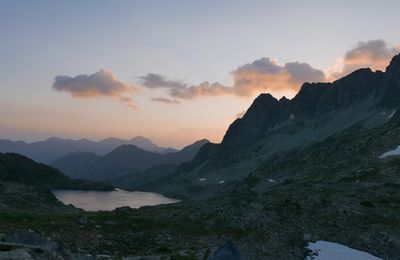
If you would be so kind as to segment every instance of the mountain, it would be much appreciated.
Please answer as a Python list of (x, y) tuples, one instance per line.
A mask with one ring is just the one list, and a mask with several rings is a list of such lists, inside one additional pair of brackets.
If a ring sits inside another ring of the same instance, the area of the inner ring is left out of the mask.
[(101, 156), (91, 152), (76, 152), (72, 153), (69, 153), (57, 159), (52, 163), (51, 162), (51, 166), (57, 169), (59, 169), (65, 174), (72, 178), (79, 178), (79, 174), (80, 170), (87, 166), (89, 164), (101, 157)]
[(172, 148), (169, 147), (169, 148), (160, 147), (152, 142), (150, 139), (140, 136), (139, 136), (132, 138), (129, 142), (129, 144), (131, 144), (143, 149), (143, 150), (152, 152), (163, 153), (168, 153), (175, 152), (179, 151), (179, 150)]
[(15, 182), (31, 186), (40, 186), (49, 189), (61, 189), (100, 190), (112, 190), (113, 186), (78, 180), (73, 180), (66, 176), (58, 170), (44, 164), (38, 163), (24, 156), (13, 153), (0, 153), (0, 181), (5, 182)]
[(58, 137), (52, 137), (44, 141), (29, 143), (21, 141), (0, 140), (0, 152), (12, 152), (21, 154), (33, 159), (36, 161), (46, 163), (48, 164), (61, 157), (69, 153), (76, 152), (88, 152), (103, 155), (124, 144), (132, 144), (145, 150), (160, 153), (169, 153), (177, 150), (170, 148), (159, 147), (149, 139), (140, 136), (136, 136), (130, 140), (126, 140), (115, 138), (107, 138), (97, 142), (85, 139), (77, 140), (56, 138)]
[(210, 142), (205, 139), (196, 142), (184, 148), (180, 151), (176, 153), (172, 153), (164, 155), (161, 162), (151, 167), (147, 167), (141, 171), (132, 171), (126, 174), (119, 176), (108, 178), (106, 182), (119, 187), (123, 188), (145, 190), (146, 186), (153, 182), (160, 182), (164, 178), (177, 169), (179, 164), (192, 160), (202, 146), (206, 145)]
[(103, 156), (97, 156), (91, 153), (70, 153), (60, 158), (53, 163), (51, 165), (73, 178), (80, 178), (92, 180), (103, 180), (127, 174), (135, 174), (152, 167), (161, 164), (179, 164), (191, 160), (202, 146), (209, 141), (204, 139), (196, 142), (184, 148), (180, 151), (163, 154), (160, 153), (150, 152), (131, 144), (120, 146)]
[[(276, 154), (308, 146), (321, 141), (339, 132), (344, 131), (357, 124), (364, 129), (368, 129), (381, 126), (390, 121), (395, 112), (400, 107), (400, 55), (396, 55), (391, 61), (385, 72), (362, 69), (356, 71), (345, 77), (331, 83), (304, 83), (296, 96), (290, 100), (284, 97), (278, 100), (269, 94), (262, 94), (256, 98), (243, 117), (236, 120), (230, 125), (223, 139), (221, 144), (207, 144), (203, 146), (193, 160), (183, 164), (167, 178), (168, 182), (163, 181), (158, 184), (154, 183), (147, 189), (171, 191), (185, 187), (196, 187), (211, 196), (213, 195), (208, 186), (214, 184), (220, 181), (227, 182), (237, 182), (248, 176), (249, 172), (256, 170), (262, 162)], [(210, 181), (199, 182), (198, 178), (215, 180), (210, 185)], [(179, 191), (186, 195), (191, 196), (184, 189)], [(219, 189), (217, 184), (215, 191)], [(196, 196), (200, 196), (197, 192)]]

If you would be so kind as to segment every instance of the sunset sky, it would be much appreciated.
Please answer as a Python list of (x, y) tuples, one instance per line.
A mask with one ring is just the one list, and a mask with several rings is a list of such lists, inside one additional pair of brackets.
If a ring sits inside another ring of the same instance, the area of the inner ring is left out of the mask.
[(393, 55), (400, 52), (400, 1), (274, 1), (183, 1), (166, 0), (152, 1), (30, 1), (0, 0), (0, 139), (35, 141), (55, 136), (75, 139), (86, 138), (97, 140), (107, 137), (131, 138), (140, 135), (150, 138), (157, 144), (179, 148), (203, 137), (219, 143), (230, 123), (243, 113), (259, 93), (268, 92), (279, 98), (285, 95), (291, 99), (305, 81), (332, 81), (362, 67), (384, 70)]

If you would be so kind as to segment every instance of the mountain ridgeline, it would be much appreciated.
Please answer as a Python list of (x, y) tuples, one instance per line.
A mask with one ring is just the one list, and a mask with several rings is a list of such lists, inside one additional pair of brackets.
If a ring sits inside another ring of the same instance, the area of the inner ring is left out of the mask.
[(43, 141), (28, 143), (21, 141), (0, 140), (0, 152), (12, 152), (21, 154), (33, 159), (36, 161), (49, 164), (60, 157), (73, 152), (83, 152), (94, 153), (98, 155), (104, 155), (120, 146), (129, 144), (134, 145), (147, 151), (164, 154), (164, 153), (175, 152), (178, 150), (171, 148), (166, 148), (158, 146), (145, 137), (138, 136), (129, 140), (125, 140), (116, 138), (107, 138), (97, 142), (85, 139), (78, 140), (64, 139), (53, 137)]
[[(256, 98), (243, 117), (236, 120), (231, 124), (220, 144), (207, 144), (203, 146), (193, 160), (180, 166), (177, 170), (168, 177), (170, 187), (163, 182), (162, 188), (168, 192), (176, 187), (184, 186), (193, 188), (198, 191), (209, 191), (211, 185), (217, 190), (221, 188), (218, 182), (232, 182), (245, 178), (249, 173), (258, 168), (261, 163), (274, 154), (305, 147), (314, 143), (319, 142), (334, 134), (349, 128), (356, 124), (361, 125), (364, 130), (380, 126), (388, 122), (393, 116), (400, 105), (400, 55), (396, 55), (391, 61), (385, 72), (379, 71), (374, 72), (370, 69), (360, 69), (342, 78), (331, 83), (304, 83), (296, 96), (290, 100), (284, 97), (278, 100), (269, 94), (262, 94)], [(152, 182), (154, 189), (161, 188), (161, 183)], [(199, 178), (208, 180), (199, 183)]]
[(203, 139), (205, 140), (200, 140), (188, 146), (184, 147), (181, 151), (162, 154), (153, 152), (149, 152), (134, 145), (122, 145), (103, 156), (99, 156), (93, 153), (86, 153), (80, 152), (68, 154), (54, 161), (51, 165), (73, 178), (93, 180), (105, 180), (127, 174), (136, 174), (151, 167), (162, 164), (170, 164), (177, 165), (190, 160), (194, 157), (200, 148), (210, 141)]
[[(283, 132), (289, 135), (294, 135), (300, 143), (324, 138), (332, 133), (345, 128), (357, 122), (368, 119), (379, 122), (389, 117), (399, 106), (400, 92), (400, 56), (395, 56), (384, 74), (380, 71), (374, 72), (369, 69), (360, 69), (343, 78), (331, 83), (304, 83), (298, 94), (290, 101), (284, 97), (278, 100), (268, 94), (263, 94), (256, 98), (244, 116), (231, 124), (218, 150), (220, 150), (218, 159), (229, 160), (234, 156), (231, 151), (242, 150), (252, 146), (269, 137), (275, 137)], [(308, 127), (312, 127), (316, 135), (298, 134), (306, 131)], [(280, 148), (286, 150), (285, 143)], [(320, 133), (319, 129), (326, 131), (325, 133)], [(391, 103), (387, 100), (396, 100)]]

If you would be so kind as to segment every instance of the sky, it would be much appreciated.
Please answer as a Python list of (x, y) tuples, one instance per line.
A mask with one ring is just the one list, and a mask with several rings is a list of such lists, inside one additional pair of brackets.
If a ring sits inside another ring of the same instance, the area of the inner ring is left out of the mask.
[(267, 92), (276, 97), (293, 97), (304, 82), (333, 81), (361, 67), (384, 70), (393, 55), (399, 52), (400, 44), (399, 19), (400, 1), (340, 1), (242, 1), (206, 0), (202, 1), (176, 0), (111, 1), (99, 0), (77, 1), (30, 1), (0, 0), (0, 139), (35, 141), (55, 136), (75, 139), (86, 138), (97, 140), (108, 137), (130, 138), (140, 135), (150, 138), (158, 144), (180, 148), (198, 139), (206, 138), (219, 143), (230, 124), (244, 113), (258, 94)]

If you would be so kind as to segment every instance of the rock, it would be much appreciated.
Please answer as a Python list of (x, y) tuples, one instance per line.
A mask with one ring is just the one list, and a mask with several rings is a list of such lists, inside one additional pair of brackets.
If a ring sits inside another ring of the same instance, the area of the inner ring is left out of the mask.
[(79, 218), (78, 222), (79, 224), (84, 225), (88, 224), (88, 218), (85, 216), (81, 216), (83, 217)]
[(15, 250), (3, 252), (0, 252), (0, 259), (15, 260), (33, 260), (32, 256), (30, 255), (26, 249), (15, 249)]
[(44, 238), (38, 234), (29, 232), (19, 232), (10, 235), (5, 238), (5, 241), (9, 242), (14, 243), (33, 246), (42, 248), (44, 250), (48, 250), (50, 251), (59, 249), (59, 245), (56, 242), (48, 240)]
[(129, 213), (131, 210), (131, 208), (127, 206), (122, 206), (124, 207), (119, 207), (115, 209), (116, 212), (121, 213)]
[(312, 234), (306, 233), (303, 235), (303, 240), (308, 241), (310, 241), (312, 236), (310, 235)]
[(255, 202), (251, 202), (250, 205), (251, 208), (259, 210), (262, 210), (264, 206), (263, 205), (263, 204)]
[(233, 241), (227, 240), (223, 246), (218, 249), (215, 253), (210, 259), (211, 260), (242, 260), (242, 258), (240, 254), (234, 246), (232, 242)]

